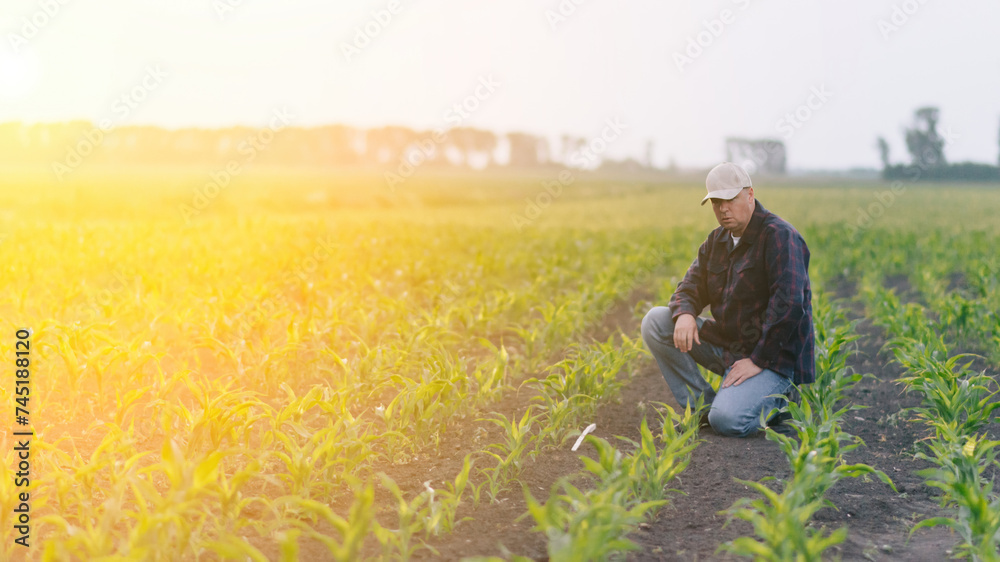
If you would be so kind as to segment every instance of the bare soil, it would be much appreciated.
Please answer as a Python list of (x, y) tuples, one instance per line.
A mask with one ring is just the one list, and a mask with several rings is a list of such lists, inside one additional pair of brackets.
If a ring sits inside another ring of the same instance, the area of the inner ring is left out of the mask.
[[(826, 494), (836, 508), (824, 508), (815, 515), (814, 524), (832, 530), (846, 525), (849, 529), (848, 539), (834, 551), (842, 560), (946, 560), (959, 537), (943, 528), (921, 530), (909, 536), (915, 522), (944, 513), (938, 505), (939, 493), (915, 473), (931, 464), (913, 458), (927, 432), (921, 424), (909, 421), (903, 410), (919, 404), (919, 396), (905, 393), (895, 382), (902, 372), (881, 349), (886, 340), (881, 330), (865, 320), (863, 307), (855, 300), (845, 300), (862, 336), (850, 365), (858, 372), (871, 374), (848, 392), (849, 401), (865, 408), (849, 413), (843, 428), (866, 443), (846, 455), (848, 463), (864, 462), (890, 475), (898, 492), (874, 478), (843, 479)], [(737, 520), (728, 523), (724, 512), (741, 497), (756, 497), (756, 493), (735, 479), (758, 481), (769, 476), (787, 478), (791, 471), (777, 444), (759, 436), (743, 439), (723, 437), (704, 427), (688, 468), (672, 486), (682, 492), (673, 496), (670, 503), (629, 536), (641, 549), (628, 554), (627, 560), (735, 560), (718, 549), (724, 542), (754, 533), (750, 524)], [(459, 560), (467, 556), (503, 555), (505, 551), (547, 561), (545, 536), (531, 530), (534, 524), (527, 512), (520, 485), (501, 496), (499, 503), (463, 504), (457, 516), (473, 518), (459, 524), (454, 533), (428, 542), (437, 551), (422, 550), (413, 557), (418, 560)], [(459, 472), (464, 457), (499, 439), (499, 429), (489, 423), (471, 421), (450, 427), (438, 450), (429, 452), (408, 464), (383, 467), (404, 491), (418, 493), (426, 480), (436, 487)], [(623, 389), (619, 401), (604, 404), (596, 414), (597, 435), (612, 441), (617, 434), (636, 440), (640, 423), (653, 401), (677, 406), (651, 357)], [(566, 447), (547, 451), (526, 465), (520, 481), (541, 501), (558, 478), (578, 474), (583, 467), (578, 454), (594, 456), (594, 450), (585, 444), (576, 454)], [(639, 337), (639, 318), (632, 312), (642, 303), (649, 304), (650, 294), (639, 291), (616, 307), (590, 336), (601, 340), (620, 329), (630, 337)], [(507, 396), (492, 409), (507, 415), (520, 415), (529, 404), (530, 394)], [(322, 544), (302, 540), (300, 556), (304, 560), (330, 560)], [(380, 489), (377, 499), (381, 519), (396, 511), (390, 497)], [(914, 297), (903, 277), (888, 280), (902, 296)], [(837, 286), (835, 296), (845, 299), (853, 296), (854, 285), (845, 281)], [(378, 555), (377, 546), (372, 539), (366, 545), (366, 555)], [(994, 440), (1000, 433), (995, 423), (988, 432)], [(478, 467), (488, 466), (486, 457), (479, 456)], [(651, 427), (657, 416), (649, 415)], [(343, 502), (338, 511), (347, 512)]]
[[(824, 508), (814, 516), (814, 524), (831, 530), (847, 525), (849, 538), (835, 552), (845, 560), (946, 560), (958, 538), (942, 528), (919, 531), (908, 537), (913, 523), (940, 514), (937, 489), (927, 486), (915, 472), (931, 465), (913, 457), (918, 441), (928, 434), (920, 424), (906, 421), (900, 410), (919, 404), (919, 396), (902, 394), (902, 388), (893, 382), (902, 374), (900, 368), (879, 352), (885, 341), (882, 331), (864, 319), (857, 327), (861, 336), (858, 353), (850, 363), (857, 372), (872, 373), (848, 392), (847, 399), (866, 408), (849, 413), (843, 424), (844, 430), (862, 439), (866, 444), (845, 455), (849, 463), (865, 463), (885, 472), (893, 481), (899, 493), (874, 478), (843, 479), (825, 495), (838, 509)], [(763, 438), (737, 439), (721, 437), (706, 429), (701, 434), (706, 441), (693, 452), (692, 462), (676, 487), (686, 493), (659, 512), (651, 525), (630, 536), (644, 549), (627, 557), (631, 560), (726, 560), (743, 559), (716, 552), (721, 543), (754, 533), (751, 524), (737, 520), (724, 527), (726, 516), (719, 514), (741, 497), (756, 497), (756, 493), (733, 479), (758, 480), (768, 476), (787, 478), (791, 471), (778, 445)], [(858, 303), (852, 303), (852, 318), (862, 318), (863, 310)], [(847, 296), (853, 290), (845, 288), (840, 296)]]

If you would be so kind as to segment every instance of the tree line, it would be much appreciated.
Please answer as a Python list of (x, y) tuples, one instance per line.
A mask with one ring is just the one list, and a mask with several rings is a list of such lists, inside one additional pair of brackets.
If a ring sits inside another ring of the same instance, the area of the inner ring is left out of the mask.
[[(401, 126), (388, 126), (365, 129), (340, 124), (312, 127), (288, 126), (270, 130), (239, 126), (215, 129), (195, 128), (167, 129), (155, 126), (122, 126), (102, 129), (99, 125), (84, 121), (29, 124), (14, 122), (0, 124), (0, 163), (51, 163), (58, 168), (71, 169), (83, 161), (114, 164), (217, 165), (228, 160), (245, 160), (251, 155), (260, 162), (285, 166), (349, 167), (354, 166), (391, 167), (406, 159), (419, 159), (421, 166), (484, 169), (498, 166), (528, 168), (570, 163), (575, 155), (587, 150), (590, 139), (564, 134), (553, 143), (546, 137), (525, 132), (496, 133), (492, 131), (468, 127), (454, 128), (444, 131), (423, 131)], [(645, 163), (630, 158), (618, 162), (608, 158), (586, 159), (593, 164), (613, 167), (652, 168), (652, 144), (650, 140)]]
[(947, 135), (939, 130), (940, 108), (929, 106), (915, 109), (912, 125), (905, 129), (905, 142), (912, 161), (908, 164), (893, 164), (890, 160), (890, 146), (883, 136), (877, 139), (877, 145), (883, 169), (882, 174), (885, 180), (924, 181), (971, 181), (994, 182), (1000, 181), (1000, 167), (989, 164), (971, 162), (949, 163), (945, 156), (945, 148), (948, 143)]

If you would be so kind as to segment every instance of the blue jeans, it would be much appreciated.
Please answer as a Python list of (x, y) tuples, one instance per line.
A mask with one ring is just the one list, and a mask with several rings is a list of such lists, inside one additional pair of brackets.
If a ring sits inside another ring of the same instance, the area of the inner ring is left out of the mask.
[[(688, 405), (694, 406), (698, 398), (703, 396), (705, 404), (711, 405), (708, 416), (709, 423), (715, 431), (723, 435), (738, 437), (749, 436), (761, 429), (760, 417), (775, 408), (781, 408), (787, 403), (786, 396), (793, 388), (790, 379), (767, 369), (737, 385), (721, 388), (717, 394), (697, 369), (698, 364), (725, 378), (729, 371), (722, 363), (722, 347), (708, 342), (695, 343), (687, 354), (675, 348), (673, 340), (674, 325), (671, 308), (658, 305), (649, 311), (642, 321), (641, 330), (643, 339), (658, 363), (661, 372), (676, 400), (681, 407)], [(696, 318), (699, 331), (704, 323), (703, 318)]]

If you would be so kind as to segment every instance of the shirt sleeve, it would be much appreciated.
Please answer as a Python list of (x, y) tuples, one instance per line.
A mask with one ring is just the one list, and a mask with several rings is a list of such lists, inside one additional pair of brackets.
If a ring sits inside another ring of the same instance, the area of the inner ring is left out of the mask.
[(688, 269), (684, 277), (677, 287), (670, 300), (669, 305), (672, 311), (672, 316), (675, 321), (680, 314), (690, 314), (697, 317), (707, 305), (707, 279), (705, 270), (709, 259), (707, 254), (708, 240), (705, 241), (699, 249), (697, 257)]
[(750, 357), (755, 366), (766, 368), (775, 363), (781, 349), (796, 332), (806, 312), (805, 293), (809, 252), (802, 237), (792, 229), (781, 228), (772, 230), (769, 234), (765, 251), (765, 258), (769, 283), (769, 298), (762, 328), (762, 334)]

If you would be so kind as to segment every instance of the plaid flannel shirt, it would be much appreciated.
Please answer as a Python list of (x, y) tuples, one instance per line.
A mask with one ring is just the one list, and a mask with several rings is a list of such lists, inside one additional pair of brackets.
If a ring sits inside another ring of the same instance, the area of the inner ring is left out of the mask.
[(749, 223), (735, 248), (729, 231), (721, 227), (714, 229), (699, 249), (698, 255), (679, 284), (670, 301), (673, 319), (686, 313), (696, 316), (708, 305), (714, 318), (706, 320), (699, 332), (700, 339), (723, 347), (723, 363), (729, 368), (736, 360), (748, 357), (759, 367), (769, 369), (789, 378), (797, 385), (815, 381), (814, 341), (810, 285), (808, 277), (809, 251), (803, 238), (790, 224), (768, 210), (757, 200)]

